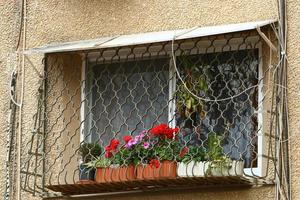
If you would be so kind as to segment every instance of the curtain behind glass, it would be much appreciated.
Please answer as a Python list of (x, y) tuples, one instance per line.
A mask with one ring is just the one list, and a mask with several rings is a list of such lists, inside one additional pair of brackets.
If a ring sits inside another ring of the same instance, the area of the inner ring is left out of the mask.
[(135, 135), (144, 130), (150, 129), (153, 125), (168, 122), (168, 110), (169, 82), (168, 77), (169, 63), (169, 59), (154, 59), (152, 60), (139, 60), (117, 63), (92, 65), (88, 70), (87, 75), (87, 100), (86, 113), (87, 119), (85, 123), (85, 129), (86, 141), (98, 142), (104, 146), (114, 137), (121, 139), (124, 135), (128, 134)]

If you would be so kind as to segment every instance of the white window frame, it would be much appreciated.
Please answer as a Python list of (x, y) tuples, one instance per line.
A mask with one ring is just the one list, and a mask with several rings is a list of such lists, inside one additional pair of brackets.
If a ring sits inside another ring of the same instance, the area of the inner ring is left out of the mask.
[[(229, 40), (222, 39), (214, 41), (214, 48), (209, 49), (205, 48), (201, 51), (201, 49), (196, 52), (191, 51), (189, 55), (204, 54), (202, 53), (223, 52), (236, 50), (253, 49), (258, 49), (258, 58), (259, 62), (258, 67), (258, 80), (259, 84), (258, 89), (258, 108), (257, 112), (258, 116), (257, 121), (258, 119), (257, 146), (258, 150), (257, 155), (257, 167), (253, 168), (244, 168), (244, 176), (254, 176), (261, 177), (265, 176), (266, 171), (265, 167), (264, 150), (264, 142), (263, 119), (263, 104), (261, 103), (264, 97), (263, 92), (263, 73), (262, 50), (262, 42), (253, 43), (260, 37), (258, 36), (253, 36), (253, 38), (250, 38), (246, 47), (244, 48), (239, 46), (239, 41), (243, 38), (235, 38), (230, 45), (230, 49), (223, 49), (224, 45)], [(176, 90), (176, 82), (175, 69), (173, 65), (172, 55), (170, 49), (167, 55), (170, 59), (169, 70), (169, 77), (173, 77), (169, 82), (169, 100), (172, 99), (169, 104), (168, 109), (169, 110), (168, 117), (169, 125), (174, 127), (175, 125), (174, 113), (175, 113), (175, 101), (173, 98), (174, 93)], [(91, 62), (95, 61), (97, 56), (96, 54), (92, 54), (87, 58), (83, 55), (81, 80), (82, 84), (81, 91), (81, 103), (82, 101), (80, 112), (81, 119), (80, 134), (80, 143), (84, 142), (84, 126), (85, 102), (84, 100), (86, 96), (84, 92), (85, 92), (86, 70), (87, 65), (86, 60), (88, 60)], [(143, 50), (146, 47), (139, 47), (140, 49), (135, 54), (135, 59), (142, 58)], [(122, 53), (119, 52), (119, 58), (115, 60), (119, 61), (122, 60)], [(248, 48), (247, 45), (254, 45), (255, 43), (255, 48)], [(209, 41), (205, 41), (204, 39), (203, 44), (212, 43)], [(175, 52), (175, 58), (181, 55)], [(108, 60), (111, 60), (109, 55), (107, 56)], [(190, 46), (188, 42), (186, 46)], [(110, 50), (107, 50), (108, 54)], [(112, 51), (113, 56), (114, 51)]]

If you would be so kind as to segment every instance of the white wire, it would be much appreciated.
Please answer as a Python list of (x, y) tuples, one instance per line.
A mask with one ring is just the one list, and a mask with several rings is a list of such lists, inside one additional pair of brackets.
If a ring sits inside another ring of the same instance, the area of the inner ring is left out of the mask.
[[(22, 74), (21, 85), (20, 103), (19, 112), (19, 116), (18, 143), (18, 150), (17, 152), (18, 156), (17, 167), (18, 165), (17, 178), (17, 200), (21, 200), (22, 199), (21, 194), (21, 152), (22, 132), (22, 113), (24, 93), (25, 83), (25, 57), (23, 53), (22, 55), (22, 64), (21, 71), (22, 69), (21, 76)], [(27, 11), (27, 0), (24, 0), (23, 3), (23, 13), (24, 17), (23, 24), (23, 33), (22, 50), (24, 53), (26, 46), (26, 31)]]
[[(175, 34), (172, 41), (171, 49), (172, 48), (171, 52), (172, 56), (173, 64), (177, 75), (179, 79), (184, 86), (187, 91), (193, 96), (198, 99), (202, 101), (211, 102), (217, 102), (230, 100), (235, 98), (241, 95), (247, 91), (257, 87), (262, 83), (260, 83), (263, 79), (263, 78), (258, 81), (259, 83), (250, 87), (247, 88), (239, 93), (226, 98), (218, 99), (209, 99), (200, 97), (192, 92), (186, 85), (186, 84), (182, 78), (179, 71), (177, 66), (176, 61), (174, 50), (174, 42), (176, 38)], [(275, 70), (276, 70), (282, 61), (281, 59), (277, 65), (276, 64)], [(269, 68), (264, 72), (265, 75), (266, 71), (270, 70), (270, 68)]]
[[(281, 54), (284, 62), (289, 63), (286, 50), (286, 46), (287, 28), (285, 30), (285, 36), (283, 39), (282, 20), (282, 14), (281, 9), (283, 5), (285, 10), (286, 10), (286, 4), (282, 5), (280, 1), (276, 1), (278, 6), (279, 20), (279, 31), (280, 37), (277, 33), (273, 24), (271, 24), (271, 26), (274, 31), (275, 35), (277, 38), (280, 46), (282, 50)], [(287, 176), (285, 172), (284, 163), (283, 166), (283, 174), (284, 184), (287, 186), (283, 188), (284, 190), (289, 192), (288, 195), (285, 191), (285, 195), (282, 195), (282, 190), (283, 185), (280, 178), (278, 179), (277, 180), (275, 189), (276, 195), (275, 199), (279, 199), (278, 192), (281, 194), (281, 196), (287, 199), (291, 200), (293, 198), (290, 196), (291, 192), (291, 180), (290, 178), (288, 183), (287, 180)], [(288, 152), (290, 152), (290, 142), (289, 127), (288, 110), (287, 93), (287, 88), (284, 86), (280, 84), (281, 87), (286, 91), (282, 97), (283, 98), (285, 99), (286, 116), (287, 124), (287, 140), (282, 140), (280, 137), (279, 143), (282, 144), (282, 143), (287, 141), (288, 143)], [(283, 164), (284, 162), (284, 156), (282, 151), (279, 159), (279, 156), (277, 159), (283, 160)], [(284, 25), (287, 27), (287, 22), (285, 17)], [(291, 165), (288, 166), (290, 173), (291, 171)], [(290, 164), (290, 157), (286, 158)], [(285, 77), (284, 79), (285, 84), (286, 82)], [(282, 117), (280, 121), (284, 120)], [(286, 74), (286, 69), (284, 69), (284, 70)], [(282, 133), (281, 131), (280, 134)], [(279, 148), (278, 151), (280, 150)]]
[(171, 51), (173, 63), (176, 73), (179, 79), (182, 83), (187, 91), (193, 96), (198, 99), (202, 101), (209, 102), (217, 102), (230, 100), (235, 98), (239, 96), (247, 91), (257, 87), (260, 85), (258, 84), (257, 84), (247, 88), (241, 92), (237, 94), (226, 98), (218, 99), (212, 99), (202, 98), (192, 92), (186, 85), (186, 84), (182, 78), (177, 67), (176, 60), (174, 52), (174, 42), (176, 38), (174, 34), (174, 36), (172, 40), (172, 46), (171, 44), (172, 49)]
[(10, 86), (9, 93), (11, 101), (16, 105), (16, 106), (21, 107), (21, 103), (17, 103), (15, 99), (14, 98), (13, 94), (12, 93), (11, 84), (12, 86), (13, 77), (16, 72), (14, 70), (11, 74), (10, 81)]

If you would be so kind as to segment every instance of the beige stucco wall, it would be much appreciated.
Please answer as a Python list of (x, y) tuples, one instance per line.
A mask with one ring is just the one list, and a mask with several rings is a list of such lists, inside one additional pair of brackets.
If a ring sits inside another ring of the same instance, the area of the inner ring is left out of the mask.
[[(158, 31), (216, 24), (224, 24), (277, 18), (276, 0), (196, 0), (151, 0), (147, 1), (137, 0), (79, 0), (75, 1), (69, 0), (60, 1), (56, 0), (29, 0), (27, 7), (27, 39), (26, 43), (28, 48), (35, 47), (53, 42), (61, 42), (101, 37), (109, 35), (116, 35), (152, 31)], [(17, 33), (16, 25), (18, 14), (18, 1), (9, 0), (0, 2), (0, 63), (1, 69), (0, 78), (0, 109), (1, 113), (0, 120), (1, 131), (0, 152), (1, 157), (0, 162), (0, 180), (4, 178), (4, 167), (5, 149), (5, 130), (9, 99), (7, 91), (9, 73), (12, 68), (8, 61), (8, 54), (13, 52)], [(300, 115), (299, 94), (300, 82), (297, 76), (300, 71), (300, 45), (296, 38), (299, 38), (300, 0), (288, 0), (288, 22), (289, 26), (288, 39), (289, 69), (289, 85), (291, 89), (289, 95), (291, 134), (295, 139), (300, 126)], [(204, 190), (191, 193), (170, 193), (161, 195), (146, 194), (127, 197), (116, 197), (112, 199), (212, 199), (220, 200), (229, 199), (259, 199), (263, 200), (274, 199), (274, 187), (265, 187), (248, 190), (218, 191), (208, 191)], [(29, 135), (32, 125), (32, 118), (36, 104), (35, 97), (38, 79), (32, 67), (26, 64), (25, 93), (23, 116), (23, 133), (24, 138)], [(299, 179), (300, 171), (300, 160), (298, 159), (300, 144), (298, 140), (291, 140), (292, 160), (292, 185), (294, 199), (300, 199), (300, 183)], [(31, 56), (30, 59), (37, 69), (41, 69), (41, 56)], [(21, 199), (32, 199), (32, 197), (24, 193)], [(0, 191), (2, 194), (4, 186), (1, 180)]]
[(288, 33), (287, 35), (288, 39), (287, 43), (288, 65), (288, 86), (289, 90), (288, 95), (289, 108), (290, 126), (290, 144), (291, 154), (290, 158), (291, 162), (292, 178), (291, 182), (292, 184), (292, 197), (295, 199), (300, 199), (300, 183), (299, 179), (300, 175), (300, 161), (299, 157), (300, 153), (300, 142), (297, 138), (299, 137), (300, 123), (300, 103), (299, 105), (300, 91), (299, 93), (300, 85), (299, 75), (300, 69), (300, 45), (299, 41), (300, 19), (300, 1), (289, 1), (287, 7)]

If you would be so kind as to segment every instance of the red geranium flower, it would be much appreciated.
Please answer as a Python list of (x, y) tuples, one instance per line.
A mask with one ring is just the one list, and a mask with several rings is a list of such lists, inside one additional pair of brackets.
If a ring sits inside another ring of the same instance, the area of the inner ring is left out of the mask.
[(167, 124), (160, 124), (154, 127), (150, 130), (150, 133), (155, 136), (160, 137), (171, 139), (173, 139), (174, 138), (176, 133), (178, 133), (179, 129), (178, 127), (174, 128), (174, 129), (169, 127)]
[(123, 137), (123, 141), (124, 140), (126, 144), (131, 140), (132, 140), (132, 136), (130, 135), (126, 135)]
[(176, 127), (172, 130), (176, 133), (178, 133), (180, 129), (177, 127)]
[(182, 157), (189, 151), (189, 148), (188, 147), (184, 147), (180, 152), (179, 156)]
[(115, 139), (113, 139), (109, 142), (111, 143), (105, 147), (105, 157), (107, 158), (111, 158), (113, 155), (111, 151), (116, 151), (117, 148), (119, 144), (119, 140)]
[(105, 147), (105, 151), (111, 151), (112, 149), (110, 145), (108, 145)]
[(109, 146), (110, 146), (110, 147), (114, 152), (116, 150), (119, 144), (119, 140), (115, 139), (112, 139)]
[(152, 167), (153, 169), (153, 167), (158, 168), (160, 167), (160, 163), (159, 160), (155, 159), (152, 159), (149, 164), (151, 168)]
[(106, 159), (107, 158), (111, 158), (113, 155), (110, 151), (106, 151), (105, 154)]

